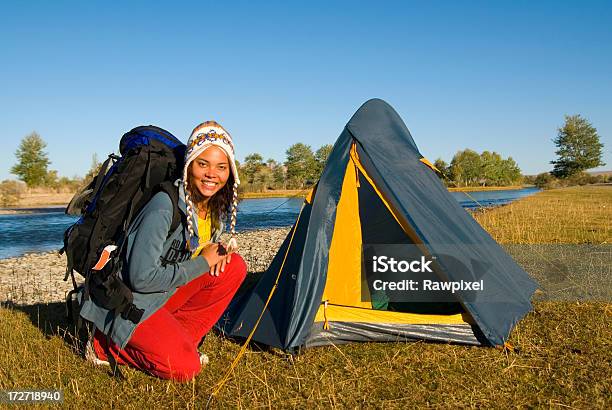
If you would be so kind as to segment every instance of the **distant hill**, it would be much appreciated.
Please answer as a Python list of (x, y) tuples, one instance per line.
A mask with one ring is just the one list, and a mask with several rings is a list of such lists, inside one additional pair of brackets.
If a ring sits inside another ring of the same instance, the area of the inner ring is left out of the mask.
[[(606, 170), (604, 171), (586, 171), (588, 174), (596, 176), (599, 175), (612, 175), (612, 170)], [(535, 177), (538, 175), (536, 174), (532, 175), (524, 175), (527, 177)]]
[(606, 170), (604, 171), (587, 171), (588, 174), (596, 176), (599, 175), (612, 175), (612, 170)]

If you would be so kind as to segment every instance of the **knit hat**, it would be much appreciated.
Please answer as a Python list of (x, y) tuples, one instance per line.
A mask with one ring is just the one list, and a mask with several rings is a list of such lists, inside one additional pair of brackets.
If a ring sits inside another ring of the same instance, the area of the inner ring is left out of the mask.
[(230, 215), (230, 239), (228, 243), (228, 251), (233, 251), (237, 249), (237, 242), (235, 238), (235, 231), (237, 207), (239, 178), (235, 160), (234, 146), (230, 134), (220, 125), (214, 121), (207, 121), (195, 127), (189, 138), (185, 155), (183, 178), (184, 183), (188, 217), (187, 220), (190, 237), (188, 242), (191, 250), (196, 249), (198, 245), (195, 240), (194, 235), (193, 218), (194, 208), (189, 191), (188, 168), (190, 163), (211, 146), (216, 146), (224, 151), (228, 158), (230, 168), (234, 178), (233, 193), (233, 197)]

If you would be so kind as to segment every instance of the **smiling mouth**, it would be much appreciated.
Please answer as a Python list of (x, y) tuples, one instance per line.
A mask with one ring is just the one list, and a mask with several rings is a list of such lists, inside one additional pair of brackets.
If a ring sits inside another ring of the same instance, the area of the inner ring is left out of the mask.
[(218, 184), (218, 183), (210, 181), (201, 181), (201, 183), (204, 187), (211, 188), (215, 188)]

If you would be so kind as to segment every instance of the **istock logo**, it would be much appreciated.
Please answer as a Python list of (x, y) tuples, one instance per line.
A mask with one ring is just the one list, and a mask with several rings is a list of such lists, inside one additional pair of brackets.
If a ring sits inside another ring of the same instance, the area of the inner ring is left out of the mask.
[(408, 261), (404, 260), (399, 260), (399, 261), (392, 257), (382, 256), (373, 256), (373, 272), (379, 273), (392, 272), (396, 273), (401, 271), (402, 273), (409, 272), (421, 273), (424, 272), (433, 272), (429, 266), (432, 262), (432, 260), (428, 260), (422, 255), (419, 260)]

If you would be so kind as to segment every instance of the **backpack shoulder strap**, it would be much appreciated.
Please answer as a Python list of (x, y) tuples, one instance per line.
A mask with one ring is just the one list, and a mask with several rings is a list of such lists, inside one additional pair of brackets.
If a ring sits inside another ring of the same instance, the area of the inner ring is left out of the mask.
[(166, 193), (170, 197), (173, 207), (172, 220), (169, 232), (168, 237), (178, 228), (181, 222), (182, 217), (182, 213), (178, 206), (178, 202), (179, 198), (178, 190), (173, 181), (166, 181), (157, 186), (157, 191), (161, 191)]

